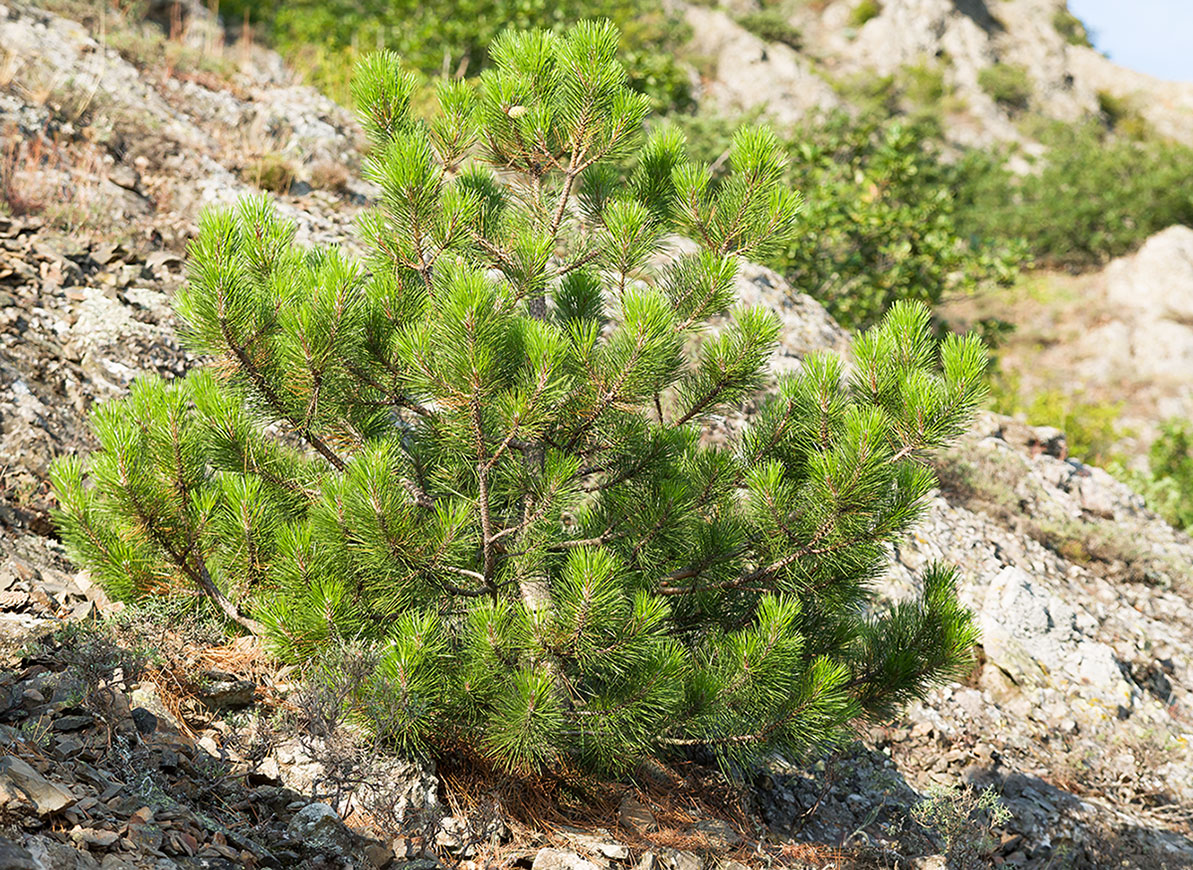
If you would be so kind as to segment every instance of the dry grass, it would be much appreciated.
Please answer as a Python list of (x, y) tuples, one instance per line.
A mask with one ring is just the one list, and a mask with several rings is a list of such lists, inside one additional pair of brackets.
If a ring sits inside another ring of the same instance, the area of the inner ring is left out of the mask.
[(111, 204), (104, 190), (107, 172), (103, 149), (91, 143), (69, 141), (60, 134), (42, 132), (27, 138), (10, 129), (3, 132), (4, 146), (0, 156), (0, 205), (12, 216), (41, 216), (54, 228), (72, 235), (95, 235), (112, 231), (122, 234), (128, 223), (111, 221)]
[[(508, 866), (519, 859), (525, 860), (543, 845), (587, 855), (599, 864), (605, 860), (573, 833), (580, 831), (626, 845), (633, 864), (646, 853), (670, 849), (696, 853), (712, 860), (734, 860), (749, 866), (794, 866), (861, 870), (884, 865), (863, 850), (810, 843), (774, 843), (749, 812), (749, 788), (729, 781), (719, 771), (688, 761), (674, 761), (665, 766), (654, 761), (638, 768), (630, 784), (605, 780), (566, 766), (538, 776), (513, 776), (500, 772), (466, 745), (441, 752), (436, 770), (443, 787), (443, 798), (454, 816), (485, 819), (497, 808), (512, 834), (507, 844), (487, 846), (473, 858), (477, 866)], [(656, 824), (648, 831), (621, 824), (619, 807), (629, 797), (650, 811)], [(718, 820), (728, 825), (740, 841), (731, 847), (695, 827), (701, 821)]]

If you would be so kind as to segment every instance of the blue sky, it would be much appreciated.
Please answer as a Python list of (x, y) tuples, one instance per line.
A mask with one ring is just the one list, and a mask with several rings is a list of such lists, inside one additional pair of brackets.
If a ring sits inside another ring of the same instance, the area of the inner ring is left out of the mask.
[(1083, 21), (1091, 33), (1094, 46), (1120, 65), (1169, 80), (1193, 82), (1193, 0), (1067, 0), (1070, 11)]

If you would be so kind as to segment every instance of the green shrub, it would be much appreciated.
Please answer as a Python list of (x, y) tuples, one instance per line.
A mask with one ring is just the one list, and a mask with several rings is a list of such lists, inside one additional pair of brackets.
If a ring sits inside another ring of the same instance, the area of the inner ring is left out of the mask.
[(879, 0), (861, 0), (851, 11), (847, 21), (848, 26), (855, 28), (859, 28), (880, 14), (882, 10), (882, 6)]
[(241, 173), (245, 180), (262, 190), (277, 194), (284, 194), (288, 192), (295, 179), (295, 169), (292, 163), (280, 155), (276, 154), (266, 154), (249, 164)]
[(983, 91), (998, 103), (1008, 109), (1021, 110), (1028, 108), (1032, 93), (1032, 85), (1026, 69), (1020, 65), (996, 63), (981, 70), (978, 78), (978, 82)]
[(738, 18), (738, 24), (765, 42), (782, 43), (797, 51), (802, 47), (802, 36), (798, 28), (792, 25), (784, 12), (776, 8), (769, 8), (750, 12)]
[(383, 48), (397, 51), (406, 66), (427, 76), (474, 76), (490, 64), (488, 46), (505, 27), (542, 28), (558, 33), (580, 18), (608, 18), (624, 32), (621, 58), (629, 72), (631, 86), (650, 97), (654, 111), (686, 110), (694, 106), (688, 72), (675, 58), (687, 35), (682, 19), (665, 11), (660, 0), (578, 0), (560, 3), (546, 0), (435, 0), (429, 3), (404, 0), (273, 0), (261, 4), (247, 0), (223, 0), (219, 8), (233, 20), (239, 20), (247, 7), (253, 19), (261, 23), (279, 49), (316, 85), (347, 104), (352, 94), (348, 86), (353, 66), (365, 52)]
[(939, 65), (930, 65), (925, 62), (904, 67), (899, 78), (901, 89), (906, 97), (916, 106), (936, 106), (943, 100), (946, 94), (944, 71)]
[[(52, 470), (63, 540), (73, 557), (122, 600), (160, 593), (205, 597), (234, 625), (269, 638), (279, 655), (332, 668), (339, 641), (372, 648), (377, 666), (344, 699), (362, 721), (380, 723), (381, 739), (402, 752), (429, 751), (464, 740), (509, 770), (552, 770), (577, 764), (621, 772), (647, 753), (697, 751), (736, 764), (839, 740), (858, 716), (879, 716), (967, 665), (975, 628), (956, 598), (954, 572), (929, 566), (921, 598), (877, 609), (869, 585), (936, 485), (924, 456), (962, 431), (983, 392), (985, 348), (973, 337), (932, 340), (926, 308), (902, 304), (854, 343), (850, 372), (835, 355), (813, 355), (771, 395), (731, 445), (705, 444), (704, 425), (758, 395), (780, 326), (774, 312), (733, 307), (738, 260), (763, 253), (794, 233), (801, 198), (785, 185), (782, 146), (766, 127), (739, 130), (721, 184), (686, 159), (682, 137), (667, 127), (638, 142), (649, 100), (628, 90), (612, 25), (584, 23), (558, 36), (538, 31), (503, 34), (479, 83), (441, 83), (438, 112), (425, 122), (410, 111), (417, 84), (389, 53), (367, 59), (355, 87), (373, 149), (366, 170), (381, 192), (358, 224), (370, 258), (358, 264), (337, 249), (304, 251), (264, 196), (204, 215), (176, 305), (185, 341), (209, 364), (172, 383), (148, 376), (93, 414), (98, 451), (58, 462)], [(700, 250), (661, 261), (670, 232), (696, 239)], [(636, 169), (626, 180), (606, 161), (637, 153)]]
[(1021, 245), (1009, 242), (998, 248), (972, 244), (958, 232), (954, 219), (954, 195), (950, 188), (950, 173), (933, 150), (938, 131), (931, 125), (882, 121), (876, 117), (855, 121), (843, 114), (795, 131), (789, 147), (793, 183), (809, 192), (800, 232), (793, 241), (768, 261), (788, 278), (794, 287), (822, 301), (841, 324), (854, 329), (872, 324), (897, 300), (914, 300), (934, 305), (948, 292), (969, 290), (988, 280), (1009, 283), (1017, 275)]
[(1173, 420), (1164, 424), (1160, 435), (1149, 450), (1149, 475), (1142, 483), (1141, 489), (1150, 507), (1178, 529), (1193, 530), (1193, 422)]
[(1100, 114), (1110, 129), (1127, 138), (1141, 141), (1150, 138), (1152, 134), (1150, 126), (1133, 100), (1128, 97), (1121, 97), (1104, 90), (1099, 90), (1097, 96)]
[(975, 868), (988, 865), (989, 859), (996, 851), (1000, 842), (996, 832), (1012, 818), (1012, 814), (993, 787), (978, 791), (971, 783), (963, 786), (948, 786), (935, 784), (929, 788), (927, 796), (912, 808), (912, 817), (920, 824), (936, 832), (944, 843), (946, 866), (958, 868)]
[(1060, 35), (1065, 38), (1066, 42), (1072, 45), (1092, 47), (1087, 30), (1082, 21), (1074, 15), (1065, 5), (1056, 10), (1052, 20), (1053, 26)]
[(1108, 137), (1101, 124), (1055, 125), (1041, 132), (1047, 151), (1037, 162), (1039, 170), (1023, 177), (1008, 171), (1003, 154), (972, 152), (957, 164), (952, 186), (958, 196), (958, 223), (965, 234), (996, 241), (1016, 237), (1026, 238), (1036, 259), (1047, 266), (1070, 268), (1092, 267), (1133, 250), (1151, 235), (1173, 224), (1193, 225), (1193, 178), (1187, 168), (1193, 164), (1193, 148), (1168, 141), (1135, 142), (1119, 137)]

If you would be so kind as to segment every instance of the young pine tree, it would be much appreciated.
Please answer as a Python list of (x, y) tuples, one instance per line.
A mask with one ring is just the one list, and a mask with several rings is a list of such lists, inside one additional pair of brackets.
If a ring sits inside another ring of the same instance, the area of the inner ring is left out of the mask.
[[(857, 717), (882, 715), (964, 664), (975, 630), (955, 597), (952, 571), (929, 568), (920, 598), (877, 613), (866, 588), (885, 563), (885, 547), (913, 524), (934, 481), (923, 454), (959, 433), (980, 395), (985, 352), (974, 338), (932, 341), (925, 309), (901, 305), (855, 342), (852, 369), (833, 356), (810, 357), (798, 375), (781, 380), (748, 427), (729, 447), (703, 443), (702, 423), (760, 391), (778, 328), (771, 312), (733, 308), (737, 262), (785, 241), (796, 227), (799, 197), (781, 186), (781, 147), (765, 127), (736, 135), (729, 176), (714, 188), (708, 167), (687, 162), (682, 137), (663, 128), (638, 145), (646, 108), (615, 59), (618, 35), (609, 24), (581, 23), (563, 36), (510, 31), (492, 46), (493, 66), (475, 83), (441, 82), (438, 116), (423, 122), (410, 113), (414, 84), (391, 55), (372, 56), (359, 70), (355, 90), (372, 147), (366, 170), (381, 192), (359, 226), (372, 254), (360, 264), (336, 250), (298, 250), (292, 230), (262, 198), (204, 216), (190, 255), (189, 283), (175, 301), (188, 343), (211, 362), (178, 382), (146, 377), (93, 415), (101, 450), (54, 468), (61, 532), (71, 554), (119, 597), (199, 594), (289, 659), (316, 661), (340, 641), (373, 643), (380, 652), (374, 677), (351, 702), (384, 711), (391, 741), (402, 751), (427, 751), (446, 738), (469, 740), (509, 769), (537, 769), (563, 759), (611, 770), (672, 747), (706, 747), (724, 762), (744, 762), (775, 749), (794, 752), (838, 738)], [(673, 230), (697, 240), (701, 250), (667, 260), (657, 255)]]

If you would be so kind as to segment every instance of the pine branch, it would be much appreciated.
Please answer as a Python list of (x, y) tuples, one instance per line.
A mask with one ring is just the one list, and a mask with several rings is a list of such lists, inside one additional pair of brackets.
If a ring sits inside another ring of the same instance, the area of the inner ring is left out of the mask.
[(306, 441), (338, 471), (346, 469), (343, 460), (316, 434), (299, 421), (287, 411), (285, 405), (243, 347), (237, 343), (232, 333), (230, 324), (221, 312), (219, 323), (226, 343), (240, 367), (250, 378), (257, 391), (266, 401), (278, 416), (291, 424), (294, 428), (296, 433)]

